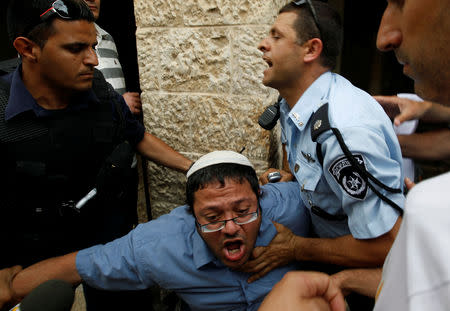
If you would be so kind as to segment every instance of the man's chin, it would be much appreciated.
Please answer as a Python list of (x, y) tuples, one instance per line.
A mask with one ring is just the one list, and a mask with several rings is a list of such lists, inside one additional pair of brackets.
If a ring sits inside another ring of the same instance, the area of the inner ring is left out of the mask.
[(270, 79), (269, 79), (265, 77), (262, 79), (262, 84), (267, 87), (271, 87), (271, 83)]
[(227, 261), (223, 260), (223, 263), (228, 267), (233, 270), (239, 270), (244, 263), (247, 262), (248, 259), (244, 259), (246, 260), (232, 261)]
[(241, 266), (247, 262), (250, 256), (246, 253), (242, 256), (238, 258), (237, 258), (234, 260), (230, 258), (224, 257), (222, 257), (222, 261), (225, 265), (233, 270), (238, 270)]
[(90, 82), (86, 82), (78, 85), (73, 89), (76, 91), (83, 92), (87, 91), (91, 89), (93, 84), (91, 80)]

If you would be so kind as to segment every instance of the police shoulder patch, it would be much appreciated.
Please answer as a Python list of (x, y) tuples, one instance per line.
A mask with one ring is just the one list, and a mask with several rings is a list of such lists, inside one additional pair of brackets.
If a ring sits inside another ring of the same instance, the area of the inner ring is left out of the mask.
[[(343, 156), (344, 157), (339, 158), (332, 163), (328, 169), (330, 173), (336, 181), (344, 190), (348, 194), (352, 197), (359, 200), (364, 200), (366, 196), (367, 192), (367, 183), (366, 181), (351, 164), (347, 157)], [(356, 154), (354, 157), (359, 164), (365, 167), (365, 163), (362, 155)]]

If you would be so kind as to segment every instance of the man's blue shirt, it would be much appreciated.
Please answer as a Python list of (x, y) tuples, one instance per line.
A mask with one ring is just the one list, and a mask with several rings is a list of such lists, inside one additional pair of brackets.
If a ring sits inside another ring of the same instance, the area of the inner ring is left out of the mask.
[[(175, 291), (181, 298), (189, 304), (192, 310), (256, 310), (265, 296), (286, 272), (300, 268), (298, 264), (290, 264), (272, 271), (264, 277), (250, 284), (246, 283), (250, 274), (231, 270), (215, 257), (197, 231), (194, 218), (186, 205), (175, 209), (170, 214), (164, 215), (153, 221), (140, 225), (127, 235), (108, 244), (96, 246), (81, 251), (77, 254), (76, 263), (77, 269), (83, 280), (93, 287), (112, 290), (131, 290), (147, 288), (155, 284), (167, 289)], [(297, 182), (286, 183), (270, 184), (262, 187), (262, 194), (260, 198), (261, 214), (262, 220), (255, 246), (267, 246), (277, 232), (272, 220), (289, 227), (296, 235), (307, 236), (309, 229), (309, 215), (301, 200)]]
[[(398, 219), (398, 212), (368, 189), (367, 184), (361, 176), (352, 170), (336, 138), (330, 130), (319, 136), (318, 141), (322, 146), (324, 157), (322, 166), (316, 154), (316, 143), (311, 140), (312, 115), (323, 103), (328, 103), (328, 115), (332, 127), (338, 128), (351, 153), (356, 156), (371, 174), (391, 188), (402, 188), (403, 183), (401, 150), (391, 122), (381, 107), (370, 95), (354, 86), (344, 78), (328, 71), (319, 77), (304, 93), (291, 110), (284, 99), (280, 106), (280, 120), (282, 131), (282, 142), (286, 144), (287, 156), (290, 168), (300, 186), (303, 200), (308, 209), (317, 206), (329, 214), (346, 218), (341, 220), (330, 220), (311, 213), (312, 226), (319, 237), (336, 237), (351, 234), (356, 238), (363, 239), (375, 238), (389, 231)], [(378, 188), (383, 194), (403, 208), (404, 194), (394, 194)]]

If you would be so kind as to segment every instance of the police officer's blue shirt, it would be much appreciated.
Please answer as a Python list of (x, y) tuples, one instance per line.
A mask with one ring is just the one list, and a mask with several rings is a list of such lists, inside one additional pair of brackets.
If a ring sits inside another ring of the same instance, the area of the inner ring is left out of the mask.
[[(231, 270), (215, 257), (197, 231), (194, 218), (187, 206), (175, 208), (171, 213), (137, 227), (127, 235), (105, 245), (96, 246), (81, 251), (77, 254), (76, 261), (77, 270), (83, 280), (93, 287), (112, 290), (129, 290), (144, 289), (156, 284), (164, 288), (174, 291), (189, 304), (192, 310), (256, 310), (266, 295), (286, 272), (299, 268), (298, 264), (291, 264), (275, 269), (264, 277), (250, 284), (246, 283), (250, 274)], [(262, 222), (255, 246), (267, 246), (277, 232), (271, 220), (287, 225), (296, 235), (307, 236), (309, 228), (309, 214), (301, 201), (299, 187), (296, 182), (263, 185), (260, 200)]]
[[(15, 71), (5, 76), (1, 77), (11, 85), (8, 103), (5, 109), (5, 120), (9, 120), (27, 111), (33, 111), (37, 118), (48, 117), (63, 110), (68, 112), (73, 111), (78, 111), (82, 109), (86, 109), (89, 105), (99, 103), (99, 100), (92, 89), (78, 94), (78, 98), (65, 109), (57, 110), (48, 110), (37, 104), (37, 103), (25, 86), (21, 77), (22, 65), (19, 65)], [(114, 92), (112, 96), (116, 96), (116, 100), (120, 102), (120, 106), (125, 120), (125, 138), (133, 145), (135, 145), (143, 139), (145, 130), (143, 126), (134, 118), (124, 100), (120, 94)], [(118, 119), (115, 105), (113, 101), (111, 101), (112, 109), (112, 116), (114, 120)]]
[[(367, 187), (367, 183), (349, 165), (336, 138), (330, 130), (320, 135), (317, 141), (321, 144), (324, 157), (322, 167), (316, 154), (316, 145), (311, 138), (311, 116), (325, 102), (329, 103), (329, 117), (331, 126), (339, 129), (350, 151), (369, 172), (386, 185), (392, 188), (402, 188), (403, 183), (401, 150), (391, 122), (379, 104), (368, 94), (352, 85), (348, 80), (334, 73), (326, 72), (319, 77), (304, 93), (291, 110), (284, 100), (280, 104), (280, 120), (282, 131), (282, 142), (286, 144), (287, 156), (290, 168), (302, 189), (301, 196), (308, 209), (317, 206), (328, 214), (341, 217), (338, 220), (319, 216), (312, 209), (311, 216), (314, 231), (320, 237), (337, 237), (350, 234), (359, 239), (366, 239), (378, 237), (390, 231), (398, 218), (398, 212), (382, 200)], [(393, 194), (382, 189), (376, 189), (403, 208), (405, 196), (401, 193)]]

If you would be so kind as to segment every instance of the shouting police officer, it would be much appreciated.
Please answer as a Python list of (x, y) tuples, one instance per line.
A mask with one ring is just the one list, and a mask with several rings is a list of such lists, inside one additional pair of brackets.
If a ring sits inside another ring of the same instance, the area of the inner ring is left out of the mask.
[[(282, 181), (292, 178), (291, 172), (299, 183), (303, 201), (311, 212), (312, 225), (316, 238), (293, 237), (287, 230), (280, 232), (279, 236), (268, 248), (255, 250), (255, 259), (244, 267), (246, 271), (255, 273), (250, 281), (263, 275), (275, 267), (293, 260), (317, 262), (349, 267), (378, 266), (382, 264), (398, 230), (404, 199), (402, 192), (401, 152), (390, 121), (376, 101), (368, 94), (357, 88), (344, 78), (331, 72), (341, 49), (342, 27), (338, 14), (326, 3), (308, 0), (291, 2), (282, 8), (268, 36), (258, 45), (268, 66), (264, 73), (263, 84), (278, 90), (282, 99), (279, 103), (280, 120), (282, 131), (282, 139), (290, 172), (282, 171)], [(268, 171), (262, 177), (262, 181), (266, 180)]]

